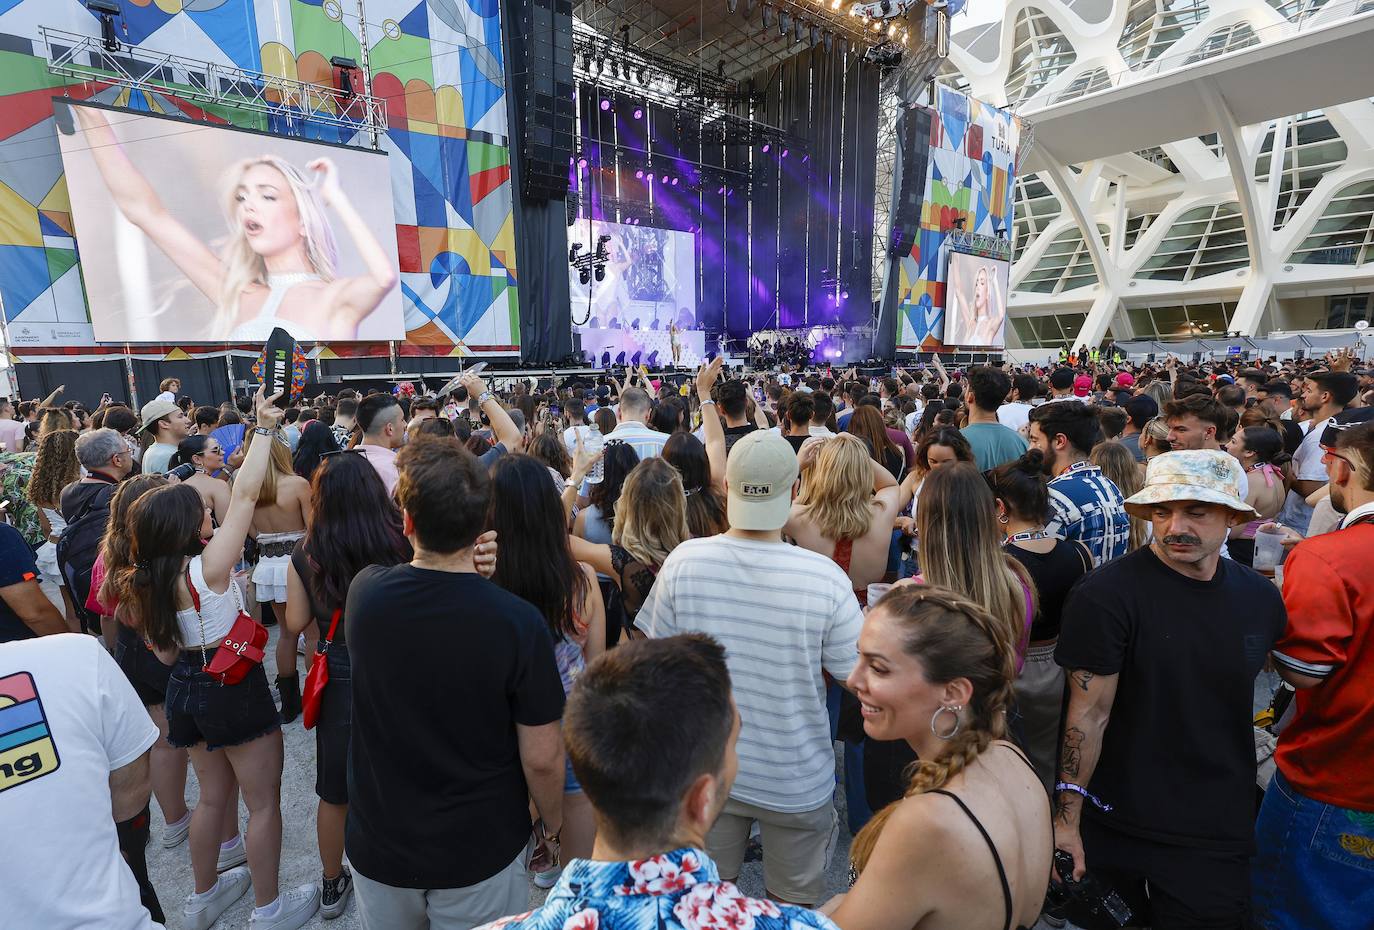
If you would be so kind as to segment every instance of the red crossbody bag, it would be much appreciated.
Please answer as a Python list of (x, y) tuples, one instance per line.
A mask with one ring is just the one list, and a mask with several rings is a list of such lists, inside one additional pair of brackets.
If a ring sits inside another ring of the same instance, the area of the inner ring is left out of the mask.
[(309, 730), (316, 725), (321, 707), (324, 688), (328, 684), (329, 676), (327, 660), (327, 652), (334, 638), (343, 609), (336, 609), (333, 613), (330, 626), (326, 638), (318, 646), (305, 679), (302, 697), (302, 714), (304, 727)]
[(202, 644), (203, 671), (225, 685), (235, 685), (242, 681), (254, 666), (261, 664), (265, 656), (264, 648), (268, 640), (268, 630), (246, 613), (239, 599), (237, 585), (230, 579), (230, 589), (234, 591), (238, 614), (230, 630), (218, 646), (215, 657), (211, 660), (207, 658), (204, 642), (205, 634), (200, 601), (188, 569), (186, 576), (186, 583), (200, 623)]

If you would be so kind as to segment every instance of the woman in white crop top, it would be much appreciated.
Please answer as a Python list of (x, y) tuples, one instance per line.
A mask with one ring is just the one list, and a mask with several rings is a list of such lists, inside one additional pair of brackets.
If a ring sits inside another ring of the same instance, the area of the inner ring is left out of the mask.
[[(239, 867), (217, 875), (221, 827), (236, 779), (249, 812), (247, 843), (255, 901), (254, 927), (299, 927), (319, 906), (319, 892), (312, 883), (278, 895), (281, 830), (280, 797), (283, 751), (279, 716), (260, 663), (235, 685), (223, 685), (203, 671), (241, 610), (242, 598), (230, 576), (244, 545), (267, 468), (271, 442), (254, 442), (235, 480), (225, 520), (212, 531), (210, 510), (194, 487), (173, 485), (149, 491), (130, 510), (132, 564), (118, 581), (121, 598), (140, 619), (144, 634), (164, 662), (174, 663), (166, 693), (168, 742), (188, 749), (202, 790), (190, 824), (190, 849), (195, 885), (184, 914), (187, 926), (208, 928), (221, 913), (246, 892), (250, 881), (249, 868)], [(283, 414), (260, 388), (255, 399), (257, 429), (272, 434), (280, 425)]]

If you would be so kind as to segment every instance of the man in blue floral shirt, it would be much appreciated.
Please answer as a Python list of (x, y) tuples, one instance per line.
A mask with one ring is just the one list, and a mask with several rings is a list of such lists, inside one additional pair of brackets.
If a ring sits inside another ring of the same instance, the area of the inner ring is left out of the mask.
[(671, 930), (839, 930), (827, 917), (810, 910), (747, 897), (730, 882), (722, 882), (716, 866), (703, 851), (706, 836), (728, 797), (738, 764), (735, 747), (740, 727), (722, 647), (707, 635), (693, 634), (631, 642), (604, 654), (584, 671), (568, 700), (562, 724), (572, 766), (595, 811), (597, 836), (591, 858), (570, 861), (541, 909), (491, 923), (481, 930)]

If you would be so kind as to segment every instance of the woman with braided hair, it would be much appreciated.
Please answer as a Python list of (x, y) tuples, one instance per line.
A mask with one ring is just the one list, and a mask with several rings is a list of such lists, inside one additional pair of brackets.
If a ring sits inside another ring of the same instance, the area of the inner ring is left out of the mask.
[(1017, 661), (1015, 630), (972, 601), (941, 587), (905, 582), (892, 589), (868, 614), (858, 643), (860, 659), (847, 684), (861, 701), (865, 734), (873, 740), (905, 740), (918, 755), (904, 797), (882, 809), (854, 839), (850, 854), (857, 877), (851, 893), (831, 901), (824, 909), (843, 930), (908, 930), (931, 927), (1005, 929), (1030, 927), (1037, 920), (1050, 876), (1053, 839), (1048, 798), (1028, 760), (1004, 737)]

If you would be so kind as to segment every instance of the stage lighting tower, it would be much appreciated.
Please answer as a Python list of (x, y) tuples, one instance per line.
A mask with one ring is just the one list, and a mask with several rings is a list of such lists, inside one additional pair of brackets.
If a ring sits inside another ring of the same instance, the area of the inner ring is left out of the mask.
[(106, 51), (115, 52), (120, 50), (121, 44), (117, 36), (114, 23), (114, 18), (121, 15), (121, 8), (115, 0), (87, 0), (86, 5), (87, 9), (99, 17), (101, 25), (102, 46)]

